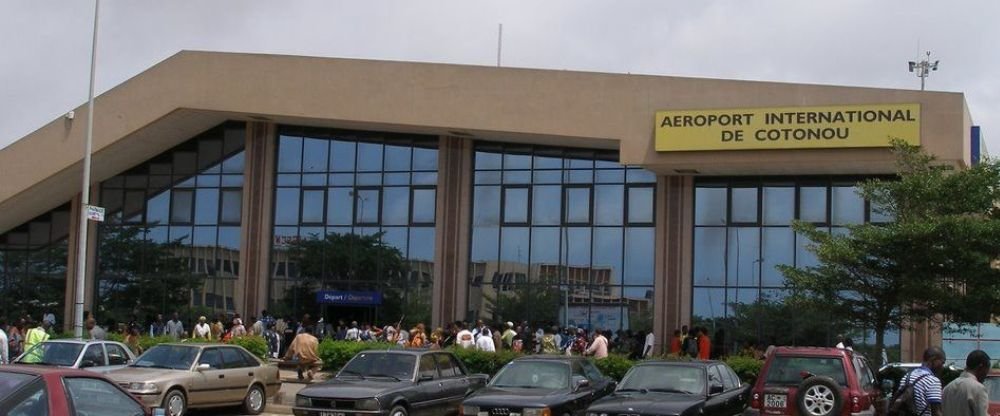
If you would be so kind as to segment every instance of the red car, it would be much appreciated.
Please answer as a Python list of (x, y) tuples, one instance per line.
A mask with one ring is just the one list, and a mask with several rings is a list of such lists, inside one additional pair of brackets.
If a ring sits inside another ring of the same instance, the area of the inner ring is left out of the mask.
[(32, 365), (0, 365), (0, 414), (31, 416), (60, 415), (155, 416), (164, 414), (162, 409), (151, 410), (118, 386), (101, 375), (93, 372), (73, 369)]
[(991, 370), (991, 371), (983, 384), (985, 385), (988, 393), (990, 402), (988, 412), (990, 416), (1000, 416), (1000, 370)]
[(801, 347), (778, 347), (767, 357), (751, 394), (750, 406), (743, 414), (748, 416), (769, 415), (810, 416), (875, 416), (875, 404), (878, 397), (878, 388), (875, 375), (864, 355), (847, 350), (835, 348)]

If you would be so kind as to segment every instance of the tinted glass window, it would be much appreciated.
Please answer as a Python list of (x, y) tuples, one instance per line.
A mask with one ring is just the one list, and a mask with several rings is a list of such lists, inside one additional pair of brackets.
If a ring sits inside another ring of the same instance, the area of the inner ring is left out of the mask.
[(416, 357), (408, 354), (386, 353), (360, 353), (347, 364), (338, 374), (338, 376), (359, 375), (366, 377), (382, 377), (389, 376), (401, 379), (412, 379)]
[(108, 365), (123, 365), (128, 363), (129, 356), (124, 349), (120, 346), (116, 344), (105, 344), (108, 356)]
[(722, 383), (726, 391), (730, 390), (738, 386), (738, 381), (734, 379), (734, 375), (724, 366), (717, 366), (717, 367), (722, 378)]
[(846, 378), (841, 357), (806, 357), (784, 356), (775, 356), (767, 372), (766, 385), (798, 385), (802, 379), (801, 372), (808, 372), (816, 375), (830, 377), (842, 386), (846, 386)]
[(558, 362), (528, 361), (514, 361), (503, 367), (489, 384), (494, 387), (510, 387), (552, 389), (563, 389), (569, 386), (570, 367), (564, 363)]
[(718, 366), (710, 366), (708, 369), (709, 385), (712, 386), (718, 385), (720, 386), (724, 386), (724, 382), (721, 374), (719, 371)]
[(742, 383), (739, 377), (730, 367), (726, 366), (724, 366), (725, 370), (729, 373), (731, 380), (733, 380), (733, 383), (735, 387), (741, 387)]
[(102, 344), (94, 344), (89, 346), (88, 346), (81, 360), (81, 368), (85, 367), (104, 366), (106, 362), (105, 353)]
[(65, 378), (64, 384), (71, 402), (75, 415), (134, 416), (144, 414), (144, 410), (141, 405), (124, 392), (113, 385), (103, 380), (90, 378)]
[(6, 416), (48, 416), (48, 404), (47, 389), (44, 382), (40, 380), (33, 383), (24, 391), (10, 398), (10, 403), (4, 403), (6, 408), (8, 405), (12, 408), (7, 412)]
[(435, 354), (435, 358), (437, 362), (438, 368), (442, 377), (451, 377), (461, 375), (449, 356), (445, 354)]
[(676, 366), (645, 365), (634, 367), (628, 372), (619, 385), (618, 390), (629, 389), (657, 391), (679, 392), (687, 394), (704, 394), (706, 382), (704, 369), (698, 367)]
[(599, 380), (604, 378), (603, 374), (602, 374), (598, 368), (589, 361), (581, 361), (585, 373), (589, 379), (594, 380)]
[(224, 368), (239, 368), (246, 367), (247, 364), (243, 356), (238, 349), (234, 348), (221, 348), (222, 356), (224, 363)]
[(198, 354), (198, 348), (194, 347), (165, 345), (160, 345), (152, 348), (143, 354), (133, 366), (140, 367), (164, 366), (169, 368), (186, 370), (190, 368), (192, 363)]
[(433, 355), (425, 355), (420, 358), (420, 377), (429, 377), (436, 378), (438, 377), (437, 368)]
[(0, 397), (7, 397), (20, 388), (36, 378), (36, 376), (16, 373), (3, 373), (2, 377), (0, 377)]
[(242, 350), (236, 350), (242, 355), (247, 366), (252, 367), (257, 367), (261, 365), (258, 359), (247, 352)]
[(24, 363), (43, 363), (51, 365), (64, 366), (74, 366), (83, 348), (82, 344), (59, 342), (44, 342), (33, 347), (22, 355), (17, 362)]
[(224, 367), (222, 356), (219, 350), (215, 348), (206, 349), (202, 354), (199, 360), (199, 365), (203, 364), (207, 364), (213, 369), (223, 369)]

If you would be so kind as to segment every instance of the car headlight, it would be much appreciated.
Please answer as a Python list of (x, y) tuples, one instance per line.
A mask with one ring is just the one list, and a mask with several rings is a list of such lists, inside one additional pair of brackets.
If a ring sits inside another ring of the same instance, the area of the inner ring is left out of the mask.
[(542, 408), (525, 408), (522, 412), (522, 416), (551, 416), (551, 410), (547, 407)]
[(461, 407), (461, 414), (464, 416), (474, 416), (478, 415), (479, 411), (479, 407), (477, 406), (463, 405)]
[(311, 405), (311, 401), (308, 397), (297, 395), (295, 401), (295, 406), (300, 407), (310, 407)]
[(361, 410), (378, 410), (380, 407), (378, 400), (374, 398), (364, 399), (358, 400), (355, 404), (355, 408)]
[(138, 382), (133, 382), (128, 384), (128, 391), (145, 394), (154, 394), (159, 392), (159, 388), (156, 384), (152, 383)]

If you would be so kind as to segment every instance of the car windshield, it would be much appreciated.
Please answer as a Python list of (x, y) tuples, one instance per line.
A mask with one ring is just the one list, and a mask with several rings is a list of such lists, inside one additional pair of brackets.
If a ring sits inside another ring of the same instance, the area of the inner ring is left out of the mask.
[(514, 361), (503, 367), (490, 383), (490, 386), (501, 388), (506, 387), (517, 388), (560, 389), (569, 388), (569, 367), (566, 363), (558, 362), (532, 361)]
[(985, 379), (984, 384), (988, 393), (991, 402), (996, 402), (1000, 401), (1000, 376), (993, 376)]
[(180, 370), (189, 370), (199, 351), (199, 347), (190, 346), (168, 345), (159, 345), (152, 348), (139, 357), (131, 367), (171, 369)]
[(44, 342), (34, 346), (19, 357), (15, 362), (25, 364), (52, 365), (57, 366), (70, 367), (74, 366), (80, 353), (85, 345), (79, 343), (57, 342)]
[(625, 376), (618, 387), (618, 391), (641, 391), (664, 392), (688, 394), (704, 394), (705, 384), (705, 370), (699, 367), (677, 366), (647, 365), (632, 368)]
[(0, 378), (0, 397), (9, 397), (14, 392), (31, 381), (37, 378), (37, 376), (25, 374), (4, 372)]
[(827, 376), (842, 386), (847, 386), (842, 357), (817, 357), (783, 356), (775, 356), (767, 372), (767, 377), (765, 381), (766, 385), (798, 385), (806, 375)]
[(390, 378), (400, 380), (412, 380), (416, 360), (416, 356), (411, 354), (389, 353), (370, 353), (360, 353), (353, 359), (338, 373), (338, 377)]

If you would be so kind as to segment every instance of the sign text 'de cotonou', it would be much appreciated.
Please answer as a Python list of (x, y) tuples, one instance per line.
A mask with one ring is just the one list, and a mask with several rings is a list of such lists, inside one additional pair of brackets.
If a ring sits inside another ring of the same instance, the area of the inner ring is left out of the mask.
[(914, 145), (920, 145), (920, 104), (879, 104), (867, 105), (701, 110), (660, 111), (656, 113), (655, 138), (657, 151), (738, 150), (882, 147), (890, 146), (892, 139), (899, 139)]

